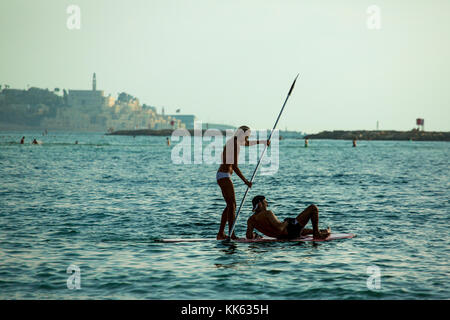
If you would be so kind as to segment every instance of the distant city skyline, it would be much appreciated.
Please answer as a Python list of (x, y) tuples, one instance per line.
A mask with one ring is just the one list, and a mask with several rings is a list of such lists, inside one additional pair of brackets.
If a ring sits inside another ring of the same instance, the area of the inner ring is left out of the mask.
[[(244, 124), (256, 129), (271, 128), (295, 76), (301, 73), (294, 91), (277, 128), (313, 133), (325, 130), (377, 130), (409, 130), (416, 127), (416, 118), (424, 118), (427, 131), (450, 131), (450, 60), (450, 45), (448, 41), (450, 34), (450, 1), (376, 1), (295, 1), (233, 1), (221, 2), (201, 0), (193, 2), (140, 0), (120, 1), (99, 0), (93, 1), (40, 0), (36, 1), (17, 0), (0, 2), (0, 35), (4, 42), (0, 56), (0, 85), (23, 89), (30, 87), (90, 90), (92, 74), (96, 73), (97, 89), (114, 96), (123, 91), (137, 98), (142, 103), (164, 109), (166, 114), (175, 114), (179, 108), (182, 114), (193, 114), (203, 122), (233, 125), (237, 127)], [(80, 29), (68, 29), (67, 22), (72, 14), (66, 11), (71, 4), (80, 8)], [(374, 12), (368, 9), (373, 5), (379, 10), (379, 28), (369, 28)]]

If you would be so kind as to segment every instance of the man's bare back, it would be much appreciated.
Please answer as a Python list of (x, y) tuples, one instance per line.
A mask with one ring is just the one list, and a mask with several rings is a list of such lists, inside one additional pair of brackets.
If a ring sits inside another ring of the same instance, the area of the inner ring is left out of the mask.
[(270, 237), (280, 238), (287, 235), (287, 229), (286, 231), (287, 222), (283, 222), (279, 221), (273, 212), (269, 210), (262, 210), (254, 214), (248, 219), (247, 223), (248, 227), (247, 238), (251, 235), (254, 229), (256, 229), (262, 233)]

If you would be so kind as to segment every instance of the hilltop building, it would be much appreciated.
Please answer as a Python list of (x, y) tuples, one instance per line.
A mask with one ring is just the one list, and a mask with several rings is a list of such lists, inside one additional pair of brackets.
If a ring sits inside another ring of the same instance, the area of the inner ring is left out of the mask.
[(104, 91), (100, 91), (96, 90), (96, 75), (94, 72), (92, 83), (92, 90), (69, 90), (67, 102), (69, 106), (76, 107), (81, 107), (83, 110), (88, 109), (103, 107), (107, 104), (111, 105), (111, 101), (104, 96)]
[(121, 92), (116, 99), (110, 95), (106, 96), (102, 90), (97, 90), (97, 81), (95, 72), (92, 77), (92, 85), (91, 90), (62, 90), (63, 94), (58, 96), (59, 88), (52, 91), (32, 87), (27, 90), (9, 89), (9, 86), (0, 91), (0, 123), (44, 128), (52, 130), (94, 131), (99, 132), (122, 130), (145, 129), (174, 129), (186, 127), (190, 129), (194, 128), (194, 123), (197, 118), (193, 115), (168, 115), (156, 113), (156, 107), (141, 104), (138, 98), (132, 96), (125, 92)]

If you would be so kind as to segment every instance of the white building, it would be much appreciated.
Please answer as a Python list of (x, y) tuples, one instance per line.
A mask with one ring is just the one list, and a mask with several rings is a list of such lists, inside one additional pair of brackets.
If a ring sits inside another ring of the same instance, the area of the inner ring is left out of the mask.
[(67, 102), (69, 106), (77, 107), (81, 107), (83, 109), (89, 109), (102, 107), (106, 104), (106, 99), (104, 96), (104, 91), (96, 90), (96, 75), (94, 72), (93, 77), (92, 90), (69, 90), (68, 97), (68, 102)]

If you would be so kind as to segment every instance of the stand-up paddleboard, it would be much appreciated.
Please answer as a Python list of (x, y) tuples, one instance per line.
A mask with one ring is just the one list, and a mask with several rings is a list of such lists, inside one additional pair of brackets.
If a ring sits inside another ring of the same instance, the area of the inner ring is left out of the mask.
[[(248, 243), (271, 242), (306, 242), (310, 241), (319, 242), (335, 240), (344, 239), (348, 239), (352, 238), (356, 236), (355, 234), (347, 233), (331, 233), (327, 238), (323, 239), (314, 239), (312, 235), (309, 235), (294, 239), (286, 240), (288, 239), (279, 239), (275, 238), (265, 237), (258, 239), (253, 239), (239, 238), (235, 240), (232, 240), (232, 242)], [(214, 238), (181, 238), (179, 239), (164, 239), (156, 240), (157, 242), (170, 243), (193, 242), (218, 241), (225, 241), (223, 240), (218, 240)]]

